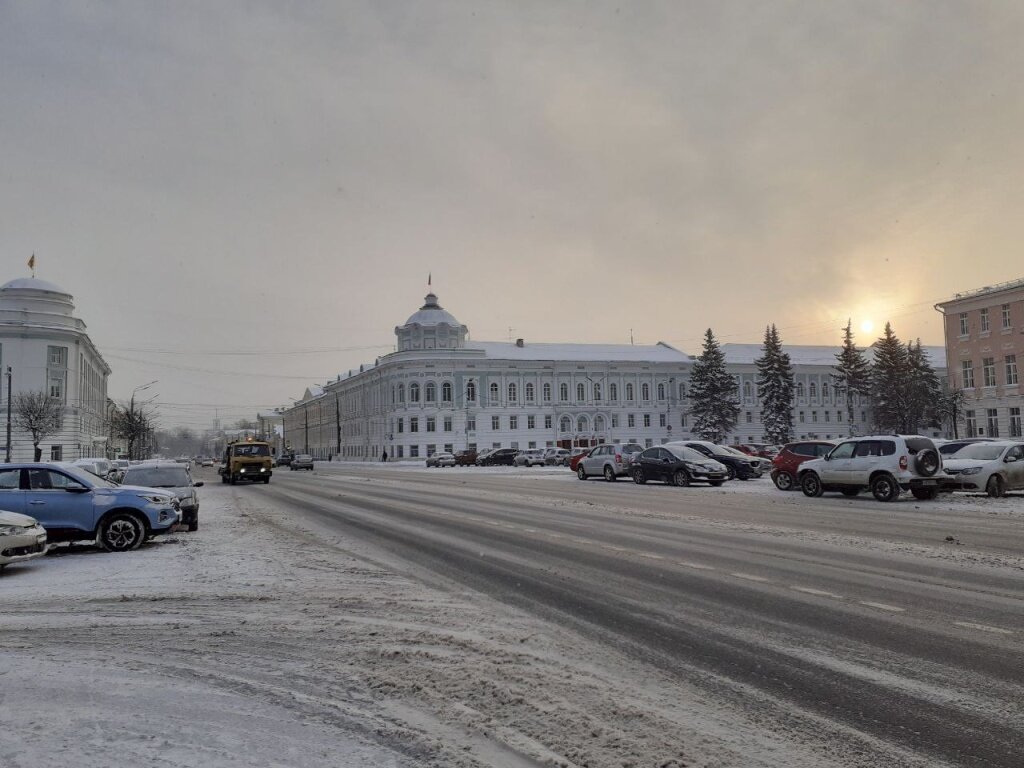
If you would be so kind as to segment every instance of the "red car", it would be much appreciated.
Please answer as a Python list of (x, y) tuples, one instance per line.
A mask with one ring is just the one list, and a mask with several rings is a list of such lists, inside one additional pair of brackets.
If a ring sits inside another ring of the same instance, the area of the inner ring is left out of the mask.
[(819, 458), (830, 452), (835, 446), (835, 442), (816, 440), (806, 440), (792, 443), (785, 445), (772, 461), (773, 466), (770, 475), (777, 488), (784, 491), (797, 490), (799, 486), (796, 481), (798, 466), (804, 462), (811, 459)]
[(778, 446), (761, 443), (751, 443), (749, 444), (740, 444), (729, 446), (749, 455), (769, 459), (773, 459), (779, 452)]
[(568, 466), (572, 472), (576, 472), (579, 461), (590, 453), (591, 448), (573, 448), (568, 461)]

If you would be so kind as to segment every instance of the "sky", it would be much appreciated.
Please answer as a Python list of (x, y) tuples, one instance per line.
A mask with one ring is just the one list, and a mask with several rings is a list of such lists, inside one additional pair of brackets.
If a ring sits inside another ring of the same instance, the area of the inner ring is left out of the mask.
[(149, 380), (162, 426), (207, 427), (215, 415), (228, 422), (301, 397), (305, 388), (394, 350), (394, 329), (423, 303), (428, 274), (441, 303), (480, 340), (620, 343), (665, 341), (694, 354), (708, 326), (722, 341), (760, 342), (767, 322), (778, 325), (785, 344), (836, 344), (848, 317), (865, 345), (890, 321), (899, 337), (941, 345), (943, 329), (933, 304), (962, 291), (1022, 277), (1018, 246), (1024, 221), (1024, 4), (1017, 2), (339, 2), (57, 2), (0, 0), (0, 282), (28, 275), (27, 259), (36, 254), (36, 274), (71, 292), (92, 338), (111, 367), (110, 395), (120, 401)]

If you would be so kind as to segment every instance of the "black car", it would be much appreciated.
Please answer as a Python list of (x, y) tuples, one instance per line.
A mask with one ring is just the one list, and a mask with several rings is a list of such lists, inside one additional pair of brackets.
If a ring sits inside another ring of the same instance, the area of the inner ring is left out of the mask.
[(980, 437), (982, 438), (967, 438), (955, 439), (943, 444), (937, 448), (942, 456), (952, 458), (961, 449), (968, 445), (980, 442), (994, 442), (993, 438)]
[(695, 450), (725, 466), (730, 480), (737, 478), (743, 480), (760, 477), (762, 473), (760, 459), (744, 455), (738, 452), (734, 453), (725, 447), (706, 441), (681, 441), (669, 445), (682, 445)]
[(713, 486), (721, 486), (728, 477), (724, 465), (700, 452), (681, 445), (667, 445), (646, 449), (634, 458), (630, 470), (634, 483), (643, 484), (650, 480), (656, 480), (682, 487), (688, 486), (693, 482), (707, 482)]
[(278, 466), (290, 466), (294, 458), (294, 454), (284, 453), (279, 456), (276, 461)]
[(480, 460), (480, 466), (506, 465), (511, 466), (514, 462), (515, 456), (519, 453), (519, 449), (507, 448), (504, 448), (494, 451)]

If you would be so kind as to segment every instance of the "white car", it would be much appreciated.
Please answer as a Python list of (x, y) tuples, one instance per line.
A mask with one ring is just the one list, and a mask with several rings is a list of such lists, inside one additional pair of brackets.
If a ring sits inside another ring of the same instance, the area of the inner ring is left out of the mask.
[(536, 466), (544, 466), (545, 462), (545, 449), (541, 448), (529, 449), (523, 451), (516, 456), (513, 462), (515, 466), (523, 466), (527, 467)]
[(456, 467), (456, 460), (454, 454), (447, 452), (439, 452), (441, 453), (436, 453), (426, 459), (426, 467)]
[(1024, 489), (1024, 444), (1010, 441), (978, 442), (966, 446), (944, 461), (944, 472), (952, 478), (944, 485), (955, 490), (983, 491), (992, 497), (1001, 497), (1009, 490)]
[(22, 514), (0, 510), (0, 572), (9, 564), (21, 562), (41, 556), (47, 551), (47, 533), (34, 518)]

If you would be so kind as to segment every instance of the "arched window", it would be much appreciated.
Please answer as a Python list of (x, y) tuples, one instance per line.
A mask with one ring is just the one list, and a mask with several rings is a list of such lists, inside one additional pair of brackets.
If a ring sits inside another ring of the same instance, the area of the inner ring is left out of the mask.
[(811, 400), (815, 400), (817, 396), (817, 386), (815, 382), (811, 382), (809, 385), (809, 395)]
[(405, 403), (405, 389), (404, 384), (398, 384), (398, 403)]
[(412, 383), (409, 387), (409, 398), (410, 402), (414, 403), (418, 403), (420, 400), (420, 386), (416, 383)]
[(436, 385), (432, 382), (428, 382), (425, 387), (425, 402), (432, 403), (436, 401)]
[(499, 386), (495, 381), (490, 384), (489, 390), (490, 400), (491, 404), (496, 404), (499, 400)]
[(678, 396), (680, 400), (685, 399), (686, 395), (686, 388), (684, 383), (680, 383), (678, 386)]
[(533, 383), (528, 382), (525, 386), (525, 397), (527, 402), (533, 402), (535, 398), (535, 389)]
[(798, 382), (796, 385), (796, 394), (798, 398), (803, 398), (805, 394), (805, 388), (803, 382)]
[(560, 401), (567, 402), (569, 398), (569, 389), (567, 383), (560, 383)]
[(641, 395), (643, 401), (650, 401), (650, 388), (649, 384), (645, 383), (641, 385)]
[(664, 383), (659, 383), (657, 387), (658, 400), (662, 401), (666, 399), (666, 391)]
[(510, 403), (514, 403), (518, 401), (517, 392), (517, 385), (514, 383), (509, 383), (507, 389), (508, 396), (508, 400)]
[(544, 383), (542, 391), (543, 393), (543, 400), (550, 403), (552, 395), (552, 388), (550, 383)]
[(585, 391), (585, 386), (581, 383), (577, 383), (576, 396), (577, 401), (582, 402), (586, 400)]
[(577, 433), (585, 433), (589, 431), (589, 423), (587, 417), (580, 415), (577, 420)]
[(627, 383), (625, 386), (625, 393), (626, 401), (631, 402), (634, 400), (634, 387), (632, 383)]
[(827, 383), (823, 383), (821, 387), (821, 393), (823, 401), (828, 400), (829, 396), (829, 387)]
[(594, 419), (594, 432), (605, 432), (605, 418), (601, 415), (596, 415)]
[(560, 420), (560, 431), (563, 433), (567, 433), (571, 432), (572, 428), (572, 423), (570, 417), (564, 415)]
[(743, 394), (744, 400), (749, 401), (753, 400), (753, 387), (751, 381), (746, 381), (743, 385)]
[(601, 400), (601, 386), (598, 382), (593, 385), (593, 394), (595, 402)]
[(609, 397), (612, 402), (617, 402), (618, 398), (618, 387), (616, 383), (611, 383), (609, 386)]
[(450, 382), (444, 382), (442, 385), (442, 401), (448, 403), (452, 402), (452, 386)]
[(476, 385), (474, 380), (470, 380), (467, 385), (466, 392), (466, 396), (469, 401), (475, 402), (477, 398), (476, 395)]

